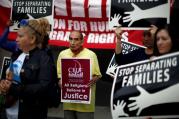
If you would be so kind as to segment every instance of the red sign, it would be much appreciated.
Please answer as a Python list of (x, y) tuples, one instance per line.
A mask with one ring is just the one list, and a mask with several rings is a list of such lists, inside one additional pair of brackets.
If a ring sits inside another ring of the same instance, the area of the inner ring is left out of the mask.
[(87, 85), (89, 82), (91, 75), (90, 59), (77, 59), (72, 58), (70, 59), (62, 59), (61, 62), (62, 80), (62, 88), (61, 93), (62, 91), (61, 101), (64, 102), (78, 103), (82, 103), (89, 104), (90, 102), (91, 92), (90, 87), (87, 86)]
[[(53, 22), (54, 20), (53, 30), (50, 34), (50, 42), (48, 42), (52, 45), (63, 46), (69, 46), (68, 41), (69, 33), (73, 30), (77, 30), (83, 32), (85, 37), (84, 38), (84, 47), (90, 48), (107, 49), (114, 49), (115, 47), (115, 36), (114, 31), (109, 30), (108, 24), (109, 14), (109, 9), (110, 7), (109, 0), (54, 0), (54, 17)], [(12, 4), (9, 0), (0, 0), (0, 33), (1, 35), (5, 27), (7, 21), (10, 17), (10, 13)], [(142, 45), (142, 36), (143, 30), (131, 30), (129, 31), (124, 31), (122, 38), (127, 42), (131, 42), (140, 45)], [(9, 38), (15, 40), (16, 38), (16, 33), (11, 32), (9, 36)]]
[[(109, 6), (109, 2), (106, 1), (108, 0), (98, 0), (94, 1), (84, 0), (78, 1), (80, 0), (55, 0), (54, 3), (54, 17), (53, 21), (54, 23), (52, 32), (50, 32), (50, 42), (48, 42), (52, 45), (63, 46), (69, 46), (68, 41), (69, 33), (73, 30), (78, 30), (84, 33), (84, 47), (90, 48), (103, 49), (114, 49), (115, 47), (115, 36), (114, 31), (109, 30), (108, 26), (108, 22), (109, 14), (108, 16)], [(3, 34), (2, 33), (5, 28), (6, 23), (9, 18), (10, 20), (10, 14), (12, 3), (7, 0), (0, 0), (0, 34)], [(131, 31), (126, 31), (122, 36), (123, 40), (124, 38), (127, 43), (127, 41), (142, 45), (142, 30), (138, 31), (133, 30)], [(9, 39), (15, 40), (16, 38), (16, 32), (11, 32), (9, 35)], [(95, 10), (95, 15), (94, 13)]]

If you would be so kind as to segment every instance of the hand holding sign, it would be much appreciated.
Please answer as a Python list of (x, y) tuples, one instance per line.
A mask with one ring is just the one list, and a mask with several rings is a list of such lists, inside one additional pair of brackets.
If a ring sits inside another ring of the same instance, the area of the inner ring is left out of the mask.
[(158, 28), (157, 26), (153, 25), (151, 25), (149, 29), (150, 34), (151, 33), (153, 39), (154, 41), (155, 34)]
[(93, 86), (95, 83), (96, 85), (96, 83), (100, 78), (100, 76), (94, 75), (93, 74), (92, 78), (87, 85), (89, 87)]
[(151, 25), (149, 29), (149, 30), (151, 34), (151, 35), (155, 35), (156, 31), (157, 31), (158, 27), (154, 25)]
[(0, 90), (1, 94), (6, 94), (8, 91), (10, 87), (12, 82), (8, 80), (1, 80), (0, 83)]
[(119, 26), (114, 30), (117, 38), (117, 40), (121, 40), (122, 36), (122, 31), (123, 33), (121, 26), (122, 25)]

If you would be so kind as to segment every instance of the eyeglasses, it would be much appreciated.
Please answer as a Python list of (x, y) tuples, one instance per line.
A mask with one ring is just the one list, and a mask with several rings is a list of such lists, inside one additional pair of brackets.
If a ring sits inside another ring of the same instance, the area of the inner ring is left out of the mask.
[(42, 34), (38, 32), (35, 28), (30, 25), (29, 24), (29, 20), (25, 19), (22, 19), (20, 22), (20, 26), (27, 26), (31, 28), (33, 30), (40, 35)]
[(75, 38), (69, 37), (69, 41), (75, 40), (76, 41), (82, 40), (79, 38)]

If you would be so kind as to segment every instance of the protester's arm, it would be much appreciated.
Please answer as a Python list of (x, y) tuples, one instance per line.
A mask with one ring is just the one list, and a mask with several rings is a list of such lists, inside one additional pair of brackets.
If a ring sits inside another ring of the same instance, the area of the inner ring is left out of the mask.
[(13, 74), (13, 73), (14, 72), (10, 71), (9, 67), (6, 71), (6, 79), (1, 79), (0, 82), (0, 94), (6, 94), (8, 91), (12, 82)]
[(122, 31), (121, 27), (117, 27), (115, 30), (116, 37), (116, 41), (115, 54), (120, 54), (122, 51), (122, 45), (121, 47), (122, 43), (121, 41), (122, 35)]
[(157, 26), (153, 25), (151, 25), (149, 29), (149, 31), (151, 34), (153, 40), (154, 40), (155, 34), (158, 28)]
[(97, 84), (95, 83), (102, 77), (99, 75), (93, 75), (92, 78), (88, 84), (89, 87), (95, 85), (93, 84)]
[(0, 38), (0, 47), (11, 52), (15, 52), (13, 51), (17, 50), (17, 45), (15, 41), (8, 41), (9, 27), (7, 27)]
[(1, 37), (0, 38), (0, 47), (11, 52), (15, 52), (18, 48), (18, 47), (15, 40), (14, 41), (10, 41), (9, 42), (8, 37), (10, 30), (9, 32), (9, 27), (13, 25), (12, 21), (10, 20), (8, 20), (6, 24), (7, 26), (4, 31)]
[(58, 85), (61, 89), (62, 85), (62, 81), (63, 80), (59, 79), (58, 84)]
[(61, 55), (59, 54), (57, 61), (57, 75), (59, 80), (58, 84), (61, 89), (62, 87), (61, 74)]
[(9, 27), (5, 28), (5, 29), (0, 39), (0, 46), (4, 43), (5, 43), (8, 37), (9, 31)]
[(93, 61), (91, 62), (93, 62), (92, 66), (93, 66), (92, 78), (87, 85), (90, 86), (91, 86), (95, 85), (98, 80), (102, 77), (100, 70), (100, 69), (97, 57), (95, 53), (93, 55)]

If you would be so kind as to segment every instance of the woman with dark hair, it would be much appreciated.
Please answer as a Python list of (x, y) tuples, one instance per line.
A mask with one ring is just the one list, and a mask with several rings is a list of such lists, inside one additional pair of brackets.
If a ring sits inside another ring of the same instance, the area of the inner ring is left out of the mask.
[(170, 25), (166, 25), (166, 26), (159, 28), (158, 29), (155, 34), (154, 45), (154, 56), (158, 56), (163, 55), (165, 54), (174, 52), (179, 51), (179, 48), (177, 47), (178, 45), (178, 36), (174, 30)]
[[(179, 112), (172, 111), (168, 111), (172, 108), (178, 107), (178, 104), (179, 100), (175, 97), (179, 97), (178, 92), (179, 87), (177, 71), (178, 71), (177, 58), (175, 59), (177, 60), (172, 60), (173, 64), (177, 65), (175, 66), (169, 66), (168, 64), (168, 76), (170, 80), (168, 80), (165, 82), (159, 82), (162, 84), (156, 85), (158, 86), (152, 89), (152, 88), (149, 90), (157, 90), (153, 92), (147, 90), (141, 86), (138, 86), (136, 87), (137, 89), (140, 93), (140, 95), (132, 97), (131, 96), (129, 100), (135, 101), (128, 105), (128, 106), (131, 110), (136, 109), (138, 109), (137, 114), (138, 115), (140, 115), (143, 110), (147, 108), (153, 113), (153, 111), (157, 111), (155, 110), (160, 109), (161, 112), (165, 111), (165, 113), (162, 113), (167, 115), (161, 115), (164, 116), (174, 114)], [(154, 45), (154, 57), (156, 57), (160, 56), (179, 51), (178, 44), (178, 34), (176, 34), (176, 30), (173, 30), (176, 28), (169, 26), (171, 25), (167, 25), (163, 27), (159, 27), (155, 34)], [(165, 74), (159, 73), (156, 80), (165, 80)], [(163, 67), (158, 69), (157, 68), (158, 72), (163, 70), (167, 71)], [(166, 59), (162, 59), (159, 61), (163, 61)], [(148, 108), (153, 106), (155, 108)], [(150, 116), (149, 118), (145, 118), (147, 119), (151, 119)], [(163, 107), (167, 107), (167, 109), (165, 108)], [(158, 67), (157, 64), (156, 67)], [(157, 75), (156, 73), (155, 76)]]

